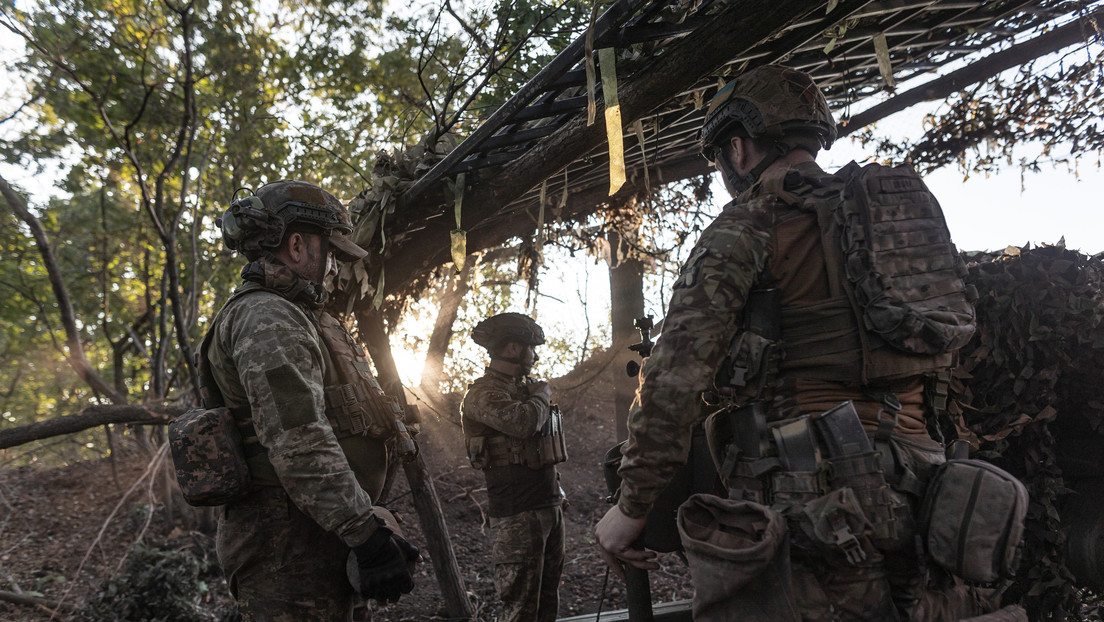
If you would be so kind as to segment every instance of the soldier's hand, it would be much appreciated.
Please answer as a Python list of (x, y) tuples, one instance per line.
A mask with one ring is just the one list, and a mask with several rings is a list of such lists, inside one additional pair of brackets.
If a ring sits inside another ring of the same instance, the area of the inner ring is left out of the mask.
[(413, 564), (420, 559), (419, 549), (388, 529), (381, 527), (364, 543), (353, 549), (356, 557), (359, 580), (359, 591), (364, 598), (388, 603), (397, 601), (401, 595), (411, 592), (413, 587)]
[(551, 402), (551, 389), (547, 382), (543, 381), (536, 381), (531, 383), (527, 387), (530, 395), (543, 394)]
[(606, 514), (595, 527), (595, 537), (602, 557), (614, 573), (623, 581), (625, 580), (625, 563), (640, 569), (649, 570), (659, 569), (659, 564), (655, 561), (656, 553), (652, 551), (634, 549), (632, 545), (643, 532), (646, 520), (642, 518), (635, 519), (627, 516), (615, 505)]

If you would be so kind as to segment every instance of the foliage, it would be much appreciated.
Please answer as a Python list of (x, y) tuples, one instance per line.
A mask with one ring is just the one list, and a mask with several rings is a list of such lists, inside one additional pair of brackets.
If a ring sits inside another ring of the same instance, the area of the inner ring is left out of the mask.
[(188, 550), (161, 550), (148, 548), (139, 544), (132, 548), (123, 571), (118, 575), (107, 578), (95, 595), (91, 597), (77, 619), (86, 622), (118, 622), (122, 621), (145, 622), (191, 622), (209, 618), (198, 605), (208, 588), (200, 579), (201, 562)]
[(972, 254), (968, 280), (978, 289), (978, 333), (965, 349), (952, 388), (952, 413), (957, 414), (959, 434), (971, 440), (983, 455), (1023, 480), (1031, 493), (1026, 538), (1019, 574), (1008, 598), (1022, 597), (1033, 619), (1061, 620), (1080, 608), (1079, 596), (1064, 560), (1065, 537), (1060, 511), (1073, 480), (1104, 476), (1099, 464), (1093, 467), (1089, 458), (1074, 462), (1082, 447), (1098, 446), (1104, 433), (1104, 387), (1099, 380), (1104, 371), (1104, 261), (1058, 246), (1007, 250), (1004, 254)]

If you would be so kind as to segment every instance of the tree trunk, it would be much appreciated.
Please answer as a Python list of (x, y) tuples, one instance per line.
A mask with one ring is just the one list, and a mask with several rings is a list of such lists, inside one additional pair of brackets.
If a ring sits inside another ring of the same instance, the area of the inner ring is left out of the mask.
[[(428, 473), (420, 452), (412, 459), (402, 464), (409, 484), (422, 531), (427, 541), (430, 557), (449, 616), (455, 619), (470, 619), (474, 612), (455, 557), (447, 527), (433, 481)], [(377, 372), (381, 386), (388, 394), (397, 397), (405, 408), (406, 398), (390, 348), (388, 336), (384, 328), (382, 319), (378, 314), (362, 311), (356, 314), (361, 339), (367, 346)]]
[(643, 283), (643, 261), (627, 254), (619, 258), (619, 250), (622, 241), (621, 234), (612, 230), (607, 237), (610, 248), (609, 269), (611, 300), (611, 334), (614, 353), (613, 370), (613, 382), (615, 393), (615, 408), (614, 415), (618, 441), (627, 439), (627, 416), (638, 385), (637, 377), (628, 375), (624, 370), (629, 362), (636, 360), (638, 355), (627, 347), (639, 341), (639, 335), (634, 326), (634, 320), (644, 315)]
[(439, 310), (429, 342), (421, 376), (420, 389), (426, 399), (437, 402), (440, 391), (440, 382), (443, 376), (444, 360), (453, 332), (453, 325), (456, 319), (460, 305), (470, 289), (470, 281), (474, 257), (469, 256), (460, 274), (453, 274), (441, 289)]

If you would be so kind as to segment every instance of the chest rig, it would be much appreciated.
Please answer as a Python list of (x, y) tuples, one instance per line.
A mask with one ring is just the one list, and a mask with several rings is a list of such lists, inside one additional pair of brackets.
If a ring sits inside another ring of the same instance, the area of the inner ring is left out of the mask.
[[(551, 404), (548, 419), (534, 435), (524, 438), (510, 436), (479, 422), (468, 420), (464, 421), (465, 442), (472, 467), (480, 470), (515, 465), (523, 465), (531, 469), (539, 469), (567, 461), (567, 455), (562, 423), (562, 414), (557, 404)], [(511, 396), (519, 401), (527, 399), (529, 395), (525, 386), (516, 383), (510, 389)]]
[(385, 393), (374, 376), (364, 352), (341, 323), (328, 313), (321, 311), (310, 315), (322, 339), (329, 361), (328, 369), (333, 371), (327, 377), (324, 389), (327, 419), (339, 439), (345, 436), (364, 434), (372, 438), (390, 440), (399, 457), (410, 457), (416, 452), (415, 445), (405, 425), (404, 411), (398, 399)]

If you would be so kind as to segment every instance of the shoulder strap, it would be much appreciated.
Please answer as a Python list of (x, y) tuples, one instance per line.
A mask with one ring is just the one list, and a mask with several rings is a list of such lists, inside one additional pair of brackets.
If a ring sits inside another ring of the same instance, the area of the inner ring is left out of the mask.
[(217, 313), (208, 330), (202, 339), (200, 346), (195, 355), (195, 362), (199, 378), (199, 388), (203, 407), (209, 409), (224, 406), (224, 400), (211, 371), (207, 352), (223, 313), (232, 302), (250, 293), (261, 291), (270, 291), (262, 287), (251, 287), (247, 285), (234, 291)]

